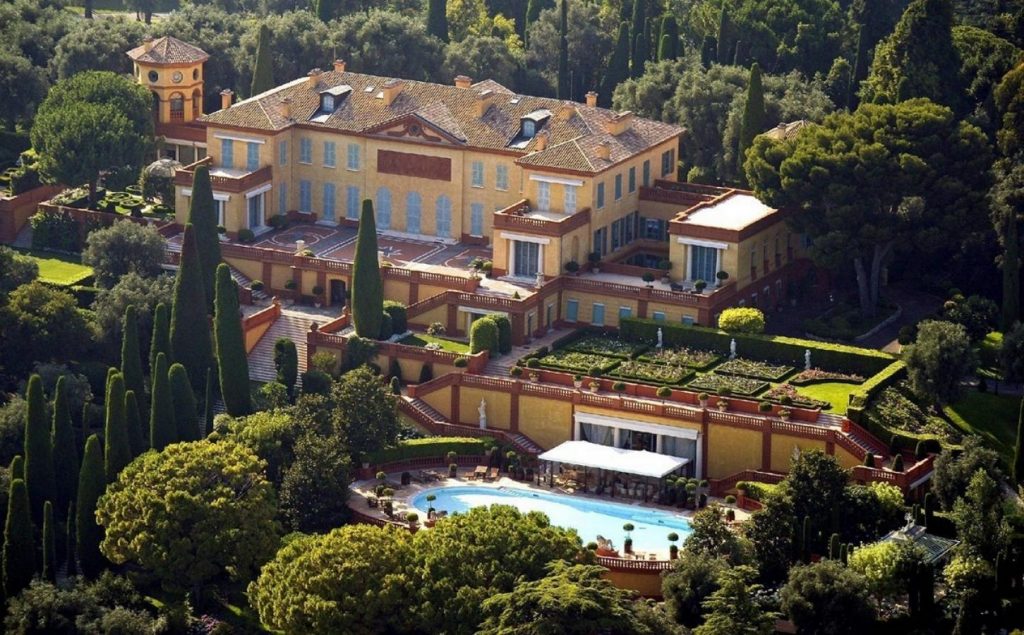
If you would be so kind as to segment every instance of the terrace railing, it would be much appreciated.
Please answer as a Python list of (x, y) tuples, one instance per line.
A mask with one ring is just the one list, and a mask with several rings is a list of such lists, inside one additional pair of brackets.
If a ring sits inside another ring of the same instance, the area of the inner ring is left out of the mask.
[[(211, 175), (211, 186), (216, 191), (236, 193), (244, 192), (252, 188), (270, 181), (272, 177), (272, 166), (264, 165), (256, 170), (237, 177), (222, 175)], [(175, 172), (174, 181), (175, 185), (187, 187), (191, 186), (193, 181), (195, 168), (202, 164), (212, 165), (212, 158), (208, 156), (194, 163), (179, 169)]]
[(525, 198), (506, 208), (494, 213), (494, 229), (504, 229), (518, 231), (525, 233), (553, 236), (563, 236), (572, 231), (589, 223), (590, 219), (590, 208), (584, 208), (558, 219), (541, 218), (528, 216), (531, 210), (529, 203)]

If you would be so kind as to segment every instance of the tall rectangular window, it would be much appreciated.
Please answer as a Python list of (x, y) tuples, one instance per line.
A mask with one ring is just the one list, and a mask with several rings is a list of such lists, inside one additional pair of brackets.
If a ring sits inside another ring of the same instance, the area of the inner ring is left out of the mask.
[(621, 238), (622, 220), (620, 219), (612, 222), (611, 227), (611, 250), (614, 251), (618, 249), (621, 245)]
[(608, 227), (602, 227), (594, 232), (593, 237), (593, 251), (597, 253), (599, 256), (603, 256), (607, 251), (607, 239)]
[(566, 318), (565, 318), (567, 322), (576, 322), (578, 318), (579, 301), (575, 299), (567, 299), (566, 314)]
[(287, 140), (281, 140), (278, 145), (279, 163), (280, 166), (284, 166), (287, 165), (288, 153), (288, 144)]
[(332, 168), (336, 166), (336, 144), (332, 141), (325, 141), (324, 144), (324, 159), (323, 157), (324, 166)]
[(360, 145), (351, 142), (347, 147), (347, 170), (358, 171), (360, 168)]
[(622, 196), (622, 175), (620, 174), (615, 175), (614, 188), (615, 200), (620, 200)]
[(604, 326), (605, 322), (605, 305), (602, 303), (593, 303), (592, 308), (591, 324), (595, 326)]
[(513, 275), (520, 277), (535, 277), (539, 269), (538, 260), (539, 262), (540, 245), (536, 243), (517, 240), (513, 241), (514, 257), (514, 270)]
[(417, 192), (413, 191), (407, 193), (406, 210), (406, 232), (416, 234), (421, 233), (422, 196)]
[(538, 182), (538, 209), (541, 211), (548, 211), (550, 208), (550, 183), (540, 181), (542, 182)]
[(496, 189), (503, 191), (507, 191), (509, 189), (508, 172), (508, 166), (499, 164), (496, 168)]
[(636, 187), (636, 170), (635, 166), (629, 168), (628, 177), (628, 191), (631, 193), (635, 191)]
[(650, 184), (651, 169), (650, 160), (646, 160), (643, 162), (642, 173), (642, 185), (647, 188)]
[(483, 236), (484, 212), (484, 205), (480, 203), (471, 203), (471, 223), (470, 234), (473, 236)]
[(619, 313), (619, 320), (630, 318), (632, 314), (632, 308), (628, 306), (620, 306)]
[(601, 210), (604, 206), (605, 200), (605, 191), (604, 182), (597, 183), (596, 194), (596, 208)]
[(471, 183), (473, 187), (484, 187), (484, 167), (482, 161), (473, 161), (472, 166)]
[(259, 145), (251, 142), (246, 142), (246, 169), (251, 172), (257, 170), (259, 166)]
[(661, 169), (662, 177), (669, 174), (675, 169), (675, 150), (668, 150), (663, 152), (661, 158)]
[(279, 201), (278, 200), (279, 206), (278, 213), (281, 215), (285, 215), (288, 211), (287, 207), (288, 203), (287, 190), (287, 182), (281, 182), (278, 189)]
[(689, 248), (691, 252), (690, 273), (690, 280), (702, 280), (710, 284), (716, 279), (718, 250), (714, 248), (694, 245), (690, 245)]
[(660, 311), (654, 311), (652, 315), (652, 318), (657, 321), (665, 321), (666, 319), (666, 315), (664, 312)]
[(221, 139), (221, 166), (227, 169), (233, 169), (233, 141), (229, 139)]
[(312, 141), (308, 138), (300, 138), (300, 153), (299, 162), (305, 164), (312, 164)]
[(564, 185), (564, 203), (565, 213), (570, 214), (576, 212), (577, 187), (572, 185)]
[(359, 218), (360, 210), (359, 186), (349, 185), (346, 190), (346, 218), (352, 220), (356, 220)]
[(324, 183), (323, 190), (323, 220), (334, 221), (335, 219), (335, 201), (336, 187), (334, 183)]
[(299, 211), (308, 213), (312, 211), (311, 192), (311, 182), (307, 180), (300, 180), (300, 192)]

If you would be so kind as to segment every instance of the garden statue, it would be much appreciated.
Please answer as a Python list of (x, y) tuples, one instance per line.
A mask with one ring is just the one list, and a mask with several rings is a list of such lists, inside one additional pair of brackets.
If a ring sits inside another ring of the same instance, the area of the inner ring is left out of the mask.
[(295, 254), (298, 255), (302, 254), (306, 250), (306, 245), (305, 240), (299, 239), (295, 241)]
[(482, 399), (480, 405), (478, 409), (479, 415), (479, 425), (480, 429), (487, 429), (486, 401)]
[(544, 283), (544, 276), (543, 272), (539, 271), (536, 274), (535, 288), (539, 288), (542, 287)]
[(736, 340), (733, 338), (730, 343), (730, 359), (735, 359), (737, 354), (736, 349), (737, 348), (736, 344)]
[(659, 327), (657, 331), (657, 348), (660, 349), (663, 347), (663, 333), (662, 328)]
[(805, 351), (805, 370), (811, 370), (811, 352), (808, 348)]

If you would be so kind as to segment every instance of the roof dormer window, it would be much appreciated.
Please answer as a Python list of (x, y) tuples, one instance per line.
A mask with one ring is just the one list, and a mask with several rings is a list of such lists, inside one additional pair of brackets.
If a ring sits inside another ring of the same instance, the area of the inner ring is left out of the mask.
[(536, 134), (536, 122), (525, 118), (522, 122), (522, 136), (526, 138), (533, 138)]
[(310, 121), (318, 122), (322, 123), (334, 113), (337, 109), (341, 107), (346, 96), (352, 92), (350, 85), (341, 85), (324, 90), (319, 93), (320, 100), (318, 110), (310, 117)]
[(332, 113), (335, 109), (335, 98), (333, 94), (325, 93), (321, 95), (321, 99), (320, 110), (325, 113)]
[(510, 142), (509, 147), (520, 149), (525, 148), (529, 143), (542, 129), (551, 116), (551, 111), (544, 109), (539, 109), (527, 114), (520, 119), (520, 127), (519, 134)]

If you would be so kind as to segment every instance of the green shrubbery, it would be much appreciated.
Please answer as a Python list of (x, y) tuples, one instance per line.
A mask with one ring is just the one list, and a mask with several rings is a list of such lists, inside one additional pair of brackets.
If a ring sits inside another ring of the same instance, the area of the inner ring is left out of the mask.
[(430, 437), (419, 439), (412, 439), (401, 441), (397, 446), (383, 449), (372, 454), (368, 457), (368, 461), (373, 465), (403, 460), (426, 458), (437, 458), (441, 461), (450, 451), (460, 456), (474, 456), (483, 455), (496, 444), (492, 438), (452, 437)]
[(759, 334), (764, 332), (765, 326), (765, 317), (763, 312), (758, 309), (749, 307), (738, 307), (726, 309), (720, 314), (718, 322), (718, 327), (723, 330), (732, 333), (738, 333)]
[(472, 354), (476, 354), (487, 349), (493, 357), (499, 353), (499, 332), (498, 327), (494, 320), (487, 318), (480, 318), (473, 322), (470, 331), (470, 350)]
[(60, 211), (45, 211), (37, 213), (30, 218), (30, 225), (33, 231), (32, 240), (32, 248), (40, 250), (50, 250), (66, 252), (77, 252), (81, 250), (81, 243), (78, 223), (69, 213)]
[(386, 300), (383, 304), (383, 310), (390, 317), (392, 330), (394, 334), (403, 334), (408, 330), (407, 319), (407, 307), (403, 303), (392, 300)]

